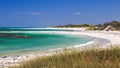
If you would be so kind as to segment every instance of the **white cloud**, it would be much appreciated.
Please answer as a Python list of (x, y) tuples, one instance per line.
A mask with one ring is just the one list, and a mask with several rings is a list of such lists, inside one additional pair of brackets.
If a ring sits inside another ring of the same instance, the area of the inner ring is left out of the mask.
[(76, 12), (71, 14), (74, 16), (77, 16), (82, 14), (80, 12)]
[(42, 15), (42, 12), (32, 12), (29, 14), (34, 15)]
[(17, 15), (42, 15), (44, 13), (40, 12), (16, 12)]

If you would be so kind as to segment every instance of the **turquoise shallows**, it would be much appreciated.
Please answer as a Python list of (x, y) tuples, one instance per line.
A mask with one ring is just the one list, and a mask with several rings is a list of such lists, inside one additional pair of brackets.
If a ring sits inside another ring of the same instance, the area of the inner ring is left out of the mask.
[(45, 50), (57, 48), (63, 48), (76, 45), (85, 43), (92, 40), (93, 39), (87, 38), (89, 37), (84, 37), (80, 36), (80, 37), (72, 35), (55, 34), (41, 33), (21, 33), (21, 31), (20, 31), (16, 33), (9, 33), (11, 31), (8, 31), (8, 33), (4, 33), (0, 33), (0, 55), (4, 55), (17, 53), (18, 54), (24, 52), (30, 52), (34, 51)]

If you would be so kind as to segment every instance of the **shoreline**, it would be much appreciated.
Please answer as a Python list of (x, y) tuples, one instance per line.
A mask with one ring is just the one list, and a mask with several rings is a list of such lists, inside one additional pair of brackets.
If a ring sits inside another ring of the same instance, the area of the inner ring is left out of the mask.
[[(86, 43), (86, 44), (83, 44), (83, 46), (77, 45), (71, 47), (80, 48), (81, 46), (81, 48), (86, 46), (86, 45), (87, 43), (87, 46), (89, 45), (96, 44), (94, 45), (99, 44), (98, 46), (95, 47), (97, 47), (100, 45), (104, 45), (105, 46), (100, 46), (100, 47), (104, 48), (108, 48), (110, 44), (112, 45), (116, 45), (120, 44), (120, 32), (114, 32), (100, 31), (80, 31), (82, 32), (78, 31), (74, 31), (70, 32), (61, 31), (59, 32), (46, 32), (49, 33), (55, 34), (53, 33), (60, 34), (66, 34), (71, 35), (69, 34), (81, 36), (82, 34), (82, 36), (86, 36), (94, 38), (94, 43), (93, 40), (90, 44), (90, 42)], [(48, 56), (54, 54), (55, 54), (56, 51), (60, 51), (64, 49), (62, 48), (55, 48), (57, 49), (52, 49), (40, 52), (41, 53), (26, 54), (20, 55), (8, 56), (0, 57), (0, 68), (2, 67), (6, 67), (14, 65), (17, 65), (21, 62), (25, 60), (26, 60), (26, 61), (36, 57), (37, 56)], [(95, 46), (92, 46), (90, 47), (94, 47)], [(70, 47), (69, 47), (67, 48), (72, 48)], [(45, 33), (44, 31), (43, 33)]]

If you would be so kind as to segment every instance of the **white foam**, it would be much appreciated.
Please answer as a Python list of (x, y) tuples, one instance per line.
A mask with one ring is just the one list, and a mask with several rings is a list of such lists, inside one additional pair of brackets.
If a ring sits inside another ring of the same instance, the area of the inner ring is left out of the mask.
[(82, 44), (80, 44), (68, 47), (69, 48), (75, 47), (76, 49), (78, 47), (87, 46), (91, 44), (95, 43), (95, 41), (89, 41), (89, 42)]
[(86, 46), (94, 43), (96, 41), (90, 41), (84, 44), (76, 45), (73, 47), (77, 47)]
[(11, 29), (47, 29), (45, 28), (8, 28)]

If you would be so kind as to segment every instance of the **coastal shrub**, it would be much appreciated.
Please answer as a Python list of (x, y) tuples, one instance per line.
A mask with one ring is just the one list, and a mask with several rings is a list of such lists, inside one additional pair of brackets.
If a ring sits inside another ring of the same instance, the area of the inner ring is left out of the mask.
[(26, 61), (20, 64), (20, 66), (8, 67), (11, 68), (120, 68), (120, 48), (116, 47), (118, 48), (103, 49), (99, 50), (101, 49), (95, 49), (84, 51), (86, 50), (80, 51), (75, 49), (67, 50), (67, 49), (62, 52), (57, 52), (57, 54), (50, 56), (36, 57), (36, 58), (29, 61)]

